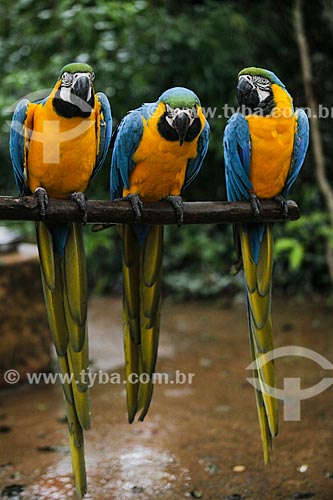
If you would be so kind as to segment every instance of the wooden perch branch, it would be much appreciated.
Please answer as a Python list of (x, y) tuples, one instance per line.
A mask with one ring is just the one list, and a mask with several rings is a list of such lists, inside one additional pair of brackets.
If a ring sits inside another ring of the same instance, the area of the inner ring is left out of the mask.
[[(219, 224), (249, 222), (274, 222), (286, 220), (297, 220), (300, 216), (298, 205), (293, 201), (288, 201), (288, 216), (284, 220), (281, 208), (275, 200), (262, 200), (261, 205), (261, 218), (254, 218), (250, 202), (184, 202), (184, 224), (204, 224), (215, 223)], [(87, 215), (88, 223), (129, 223), (134, 222), (134, 215), (129, 201), (118, 201), (114, 202), (104, 201), (91, 201), (87, 203)], [(5, 197), (0, 197), (0, 220), (40, 220), (40, 214), (36, 199), (33, 195), (21, 198)], [(75, 201), (50, 199), (45, 219), (49, 222), (80, 222), (82, 218)], [(167, 201), (144, 203), (142, 214), (142, 222), (153, 224), (176, 224), (176, 218), (174, 209)]]

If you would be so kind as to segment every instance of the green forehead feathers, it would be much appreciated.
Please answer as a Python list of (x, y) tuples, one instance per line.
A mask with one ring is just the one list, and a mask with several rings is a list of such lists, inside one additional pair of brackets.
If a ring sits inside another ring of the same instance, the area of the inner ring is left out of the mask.
[(175, 87), (166, 91), (162, 94), (158, 100), (158, 102), (162, 102), (169, 105), (173, 108), (191, 108), (196, 105), (200, 105), (200, 102), (198, 98), (195, 93), (188, 89), (183, 87)]
[(73, 73), (87, 73), (85, 72), (93, 73), (93, 70), (91, 66), (87, 64), (77, 62), (75, 63), (71, 63), (66, 65), (61, 69), (60, 73), (60, 77), (64, 72)]
[(238, 78), (243, 75), (259, 76), (267, 78), (271, 83), (276, 84), (282, 87), (283, 88), (285, 88), (285, 86), (279, 79), (272, 71), (260, 68), (254, 67), (247, 67), (249, 68), (245, 68), (238, 73)]

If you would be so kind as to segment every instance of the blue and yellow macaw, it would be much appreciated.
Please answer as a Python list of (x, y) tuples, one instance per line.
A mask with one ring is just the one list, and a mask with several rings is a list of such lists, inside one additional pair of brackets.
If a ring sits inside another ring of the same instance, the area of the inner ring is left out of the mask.
[[(142, 202), (167, 199), (175, 208), (179, 226), (182, 222), (182, 202), (180, 194), (198, 175), (208, 148), (210, 129), (202, 111), (199, 99), (192, 91), (181, 87), (175, 87), (164, 92), (157, 102), (143, 105), (125, 116), (118, 129), (112, 158), (110, 186), (112, 199), (123, 197), (130, 200), (138, 222), (140, 221)], [(120, 226), (123, 245), (123, 318), (127, 389), (127, 401), (129, 422), (133, 421), (137, 412), (142, 410), (138, 420), (143, 420), (149, 408), (153, 390), (152, 375), (154, 371), (157, 356), (160, 318), (160, 296), (162, 269), (163, 239), (163, 226), (138, 223)]]
[(110, 105), (105, 95), (94, 91), (93, 85), (94, 73), (88, 64), (72, 63), (62, 68), (58, 81), (48, 97), (36, 103), (24, 99), (19, 102), (14, 112), (10, 134), (10, 152), (16, 181), (20, 195), (33, 193), (37, 198), (41, 213), (42, 221), (37, 223), (37, 238), (44, 294), (51, 334), (56, 350), (61, 374), (65, 377), (62, 384), (67, 413), (71, 455), (76, 487), (80, 499), (87, 490), (85, 468), (83, 430), (90, 428), (90, 407), (87, 380), (84, 375), (88, 369), (87, 292), (86, 266), (81, 223), (49, 223), (44, 219), (49, 197), (63, 199), (71, 198), (77, 202), (85, 220), (86, 200), (84, 193), (90, 181), (99, 171), (105, 159), (110, 144), (112, 125)]
[[(277, 198), (285, 214), (287, 210), (285, 199), (301, 168), (307, 151), (309, 139), (309, 127), (307, 115), (300, 109), (294, 112), (292, 100), (283, 83), (270, 71), (253, 67), (242, 69), (238, 76), (237, 96), (242, 112), (235, 113), (228, 122), (224, 134), (224, 149), (227, 195), (229, 201), (250, 200), (255, 216), (260, 215), (260, 198)], [(236, 248), (240, 251), (244, 271), (250, 342), (252, 358), (256, 363), (255, 378), (259, 381), (256, 390), (256, 398), (265, 463), (269, 462), (272, 439), (277, 435), (278, 429), (277, 401), (270, 389), (275, 387), (274, 362), (270, 361), (258, 364), (258, 360), (273, 348), (272, 341), (271, 308), (271, 289), (273, 254), (272, 224), (257, 223), (239, 224), (234, 229)]]

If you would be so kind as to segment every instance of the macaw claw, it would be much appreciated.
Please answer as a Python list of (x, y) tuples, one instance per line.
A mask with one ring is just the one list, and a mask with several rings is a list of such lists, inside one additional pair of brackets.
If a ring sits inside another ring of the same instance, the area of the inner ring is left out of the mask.
[(87, 224), (87, 198), (84, 192), (74, 192), (72, 193), (71, 194), (70, 199), (76, 203), (78, 205), (80, 213), (82, 214), (82, 220), (83, 224)]
[(170, 195), (165, 198), (166, 202), (167, 201), (172, 205), (175, 210), (176, 214), (177, 222), (177, 226), (180, 227), (183, 223), (184, 217), (184, 213), (182, 197), (180, 196), (176, 196)]
[(39, 187), (35, 189), (34, 194), (37, 200), (37, 203), (40, 209), (40, 214), (42, 219), (45, 219), (46, 211), (48, 206), (48, 202), (49, 200), (47, 191), (42, 187)]
[(280, 194), (274, 197), (274, 198), (279, 204), (282, 211), (282, 214), (284, 219), (287, 218), (288, 212), (288, 207), (287, 202), (284, 197)]
[(135, 215), (135, 219), (136, 221), (140, 221), (142, 216), (142, 213), (143, 203), (140, 198), (139, 195), (135, 194), (130, 194), (125, 198), (129, 200), (132, 206), (133, 211)]
[(143, 203), (138, 194), (128, 194), (127, 196), (120, 198), (115, 199), (114, 201), (121, 201), (126, 200), (130, 201), (132, 208), (133, 211), (135, 215), (135, 222), (141, 222)]
[(261, 216), (261, 210), (260, 201), (258, 197), (253, 193), (250, 193), (250, 197), (249, 199), (253, 212), (254, 217), (257, 218)]

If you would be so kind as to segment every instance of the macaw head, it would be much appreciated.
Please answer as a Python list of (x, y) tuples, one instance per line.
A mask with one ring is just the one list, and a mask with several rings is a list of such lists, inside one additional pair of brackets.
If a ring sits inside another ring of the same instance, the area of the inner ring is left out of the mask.
[(179, 87), (174, 87), (164, 92), (157, 101), (158, 104), (162, 103), (165, 106), (162, 108), (163, 114), (158, 123), (158, 131), (164, 138), (170, 141), (179, 141), (180, 147), (186, 141), (191, 142), (200, 133), (202, 126), (198, 113), (200, 106), (200, 102), (196, 94), (187, 88)]
[(56, 86), (56, 92), (53, 101), (54, 108), (59, 115), (69, 118), (76, 116), (83, 117), (89, 117), (94, 106), (94, 91), (93, 87), (94, 73), (92, 68), (88, 64), (78, 63), (72, 63), (62, 67)]
[(242, 70), (238, 75), (237, 96), (240, 106), (245, 106), (247, 109), (247, 113), (260, 113), (264, 115), (269, 115), (276, 105), (274, 93), (272, 86), (274, 84), (285, 90), (285, 86), (272, 71), (254, 67), (250, 67)]

